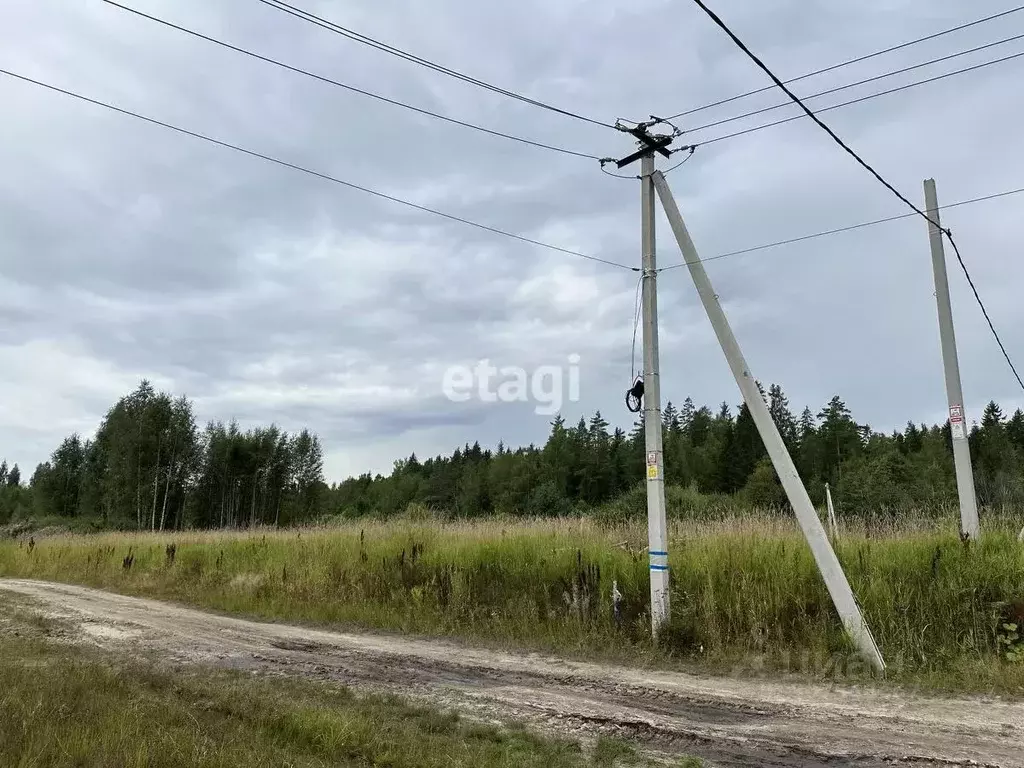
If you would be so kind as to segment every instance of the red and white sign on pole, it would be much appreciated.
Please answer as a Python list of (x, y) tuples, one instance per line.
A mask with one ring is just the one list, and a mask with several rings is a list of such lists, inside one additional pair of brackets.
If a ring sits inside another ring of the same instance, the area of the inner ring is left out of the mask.
[(964, 425), (963, 410), (961, 405), (952, 405), (949, 409), (949, 418), (953, 439), (965, 439), (966, 435)]
[(647, 473), (648, 479), (658, 479), (658, 468), (657, 463), (658, 459), (658, 455), (656, 451), (651, 451), (647, 453)]

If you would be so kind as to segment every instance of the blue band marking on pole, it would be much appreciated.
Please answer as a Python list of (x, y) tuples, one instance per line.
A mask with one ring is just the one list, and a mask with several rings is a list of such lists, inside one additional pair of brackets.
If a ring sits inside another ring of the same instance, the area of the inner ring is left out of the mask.
[(649, 566), (650, 570), (661, 571), (668, 571), (669, 567), (666, 565), (658, 565), (652, 564)]
[(652, 556), (667, 556), (668, 554), (667, 552), (663, 551), (651, 551), (648, 553)]

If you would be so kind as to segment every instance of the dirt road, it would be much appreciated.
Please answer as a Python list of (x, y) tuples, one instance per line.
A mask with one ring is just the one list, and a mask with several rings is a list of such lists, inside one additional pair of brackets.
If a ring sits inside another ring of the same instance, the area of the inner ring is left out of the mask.
[(602, 733), (630, 739), (653, 754), (695, 754), (718, 766), (795, 766), (972, 765), (1024, 768), (1024, 704), (992, 700), (936, 700), (894, 693), (652, 672), (471, 648), (452, 643), (370, 634), (347, 634), (219, 616), (156, 601), (132, 598), (76, 586), (21, 580), (0, 580), (0, 589), (30, 597), (40, 612), (64, 619), (80, 629), (79, 639), (110, 648), (187, 664), (208, 664), (334, 681), (358, 688), (398, 693), (492, 721), (524, 720), (543, 729), (584, 738)]

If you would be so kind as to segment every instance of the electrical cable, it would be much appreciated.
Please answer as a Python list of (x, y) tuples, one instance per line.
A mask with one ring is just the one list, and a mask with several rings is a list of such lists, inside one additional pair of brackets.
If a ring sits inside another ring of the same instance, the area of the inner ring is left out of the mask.
[(631, 387), (625, 392), (625, 402), (628, 411), (638, 413), (641, 409), (644, 389), (643, 376), (636, 370), (636, 352), (637, 332), (642, 313), (642, 288), (645, 275), (641, 273), (636, 286), (634, 310), (631, 355)]
[[(1024, 4), (999, 13), (985, 17), (887, 48), (854, 58), (783, 81), (786, 85), (855, 64), (959, 31), (1024, 10)], [(751, 91), (688, 110), (673, 115), (668, 119), (673, 119), (692, 114), (729, 103), (771, 90), (774, 86), (766, 86)]]
[(599, 160), (596, 156), (540, 142), (495, 130), (454, 118), (383, 96), (283, 62), (190, 29), (111, 0), (101, 0), (109, 5), (181, 32), (253, 58), (320, 81), (391, 105), (400, 107), (453, 124), (472, 129), (484, 133), (540, 148), (588, 159)]
[(689, 152), (683, 160), (670, 168), (662, 172), (662, 176), (666, 176), (683, 165), (691, 159), (697, 148), (697, 145), (688, 146)]
[[(946, 61), (1019, 40), (1024, 38), (1024, 33), (973, 48), (963, 50), (941, 57), (888, 72), (845, 85), (833, 88), (803, 97), (804, 101), (814, 99), (884, 79)], [(687, 132), (695, 132), (766, 113), (792, 105), (791, 101), (776, 104), (771, 106), (690, 128)]]
[[(1023, 51), (1018, 53), (956, 70), (926, 79), (920, 80), (882, 91), (870, 94), (816, 110), (816, 114), (820, 114), (871, 100), (883, 96), (903, 91), (958, 75), (963, 74), (1001, 63), (1020, 58), (1024, 55)], [(697, 145), (705, 145), (753, 133), (808, 117), (806, 113), (796, 115), (704, 140), (696, 140)]]
[(327, 19), (280, 0), (257, 0), (265, 5), (326, 29), (354, 41), (462, 81), (531, 105), (582, 121), (603, 127), (614, 128), (611, 124), (560, 108), (500, 87), (416, 55), (340, 25)]
[(605, 158), (600, 161), (600, 169), (603, 174), (619, 179), (632, 180), (638, 180), (642, 177), (638, 175), (617, 174), (606, 170), (605, 165), (609, 162), (613, 162), (615, 161)]
[(823, 130), (832, 138), (834, 142), (870, 173), (895, 196), (946, 236), (957, 253), (958, 261), (974, 292), (975, 297), (984, 315), (997, 342), (1022, 389), (1024, 384), (1013, 365), (980, 297), (952, 236), (951, 230), (945, 229), (901, 193), (848, 145), (789, 89), (767, 65), (745, 45), (720, 17), (716, 14), (701, 0), (692, 0), (716, 25), (726, 33), (737, 47), (743, 52), (798, 106)]
[[(772, 242), (699, 259), (701, 263), (713, 261), (751, 253), (806, 241), (900, 220), (917, 217), (916, 213), (912, 212), (873, 220), (842, 227)], [(1024, 187), (1019, 188), (940, 206), (939, 211), (1024, 193)], [(676, 263), (658, 270), (663, 272), (685, 267), (686, 263)]]
[(642, 311), (641, 300), (642, 286), (644, 277), (642, 273), (637, 282), (635, 297), (632, 339), (631, 360), (631, 380), (635, 380), (637, 372), (636, 370), (635, 359), (637, 332)]
[(961, 255), (958, 247), (950, 231), (946, 229), (945, 234), (953, 248), (957, 259), (994, 338), (1019, 385), (1024, 391), (1024, 382), (1013, 363), (998, 333), (978, 292), (973, 280)]
[(623, 178), (631, 181), (635, 181), (641, 177), (635, 175), (631, 176), (624, 173), (613, 173), (603, 168), (609, 163), (615, 163), (615, 158), (601, 158), (598, 162), (601, 167), (601, 172), (606, 176), (610, 176), (613, 178)]
[(554, 251), (619, 268), (636, 272), (640, 269), (622, 264), (533, 239), (424, 206), (311, 169), (165, 122), (50, 84), (1, 68), (0, 74), (116, 112), (155, 125), (244, 154), (294, 170), (392, 202), (469, 226)]

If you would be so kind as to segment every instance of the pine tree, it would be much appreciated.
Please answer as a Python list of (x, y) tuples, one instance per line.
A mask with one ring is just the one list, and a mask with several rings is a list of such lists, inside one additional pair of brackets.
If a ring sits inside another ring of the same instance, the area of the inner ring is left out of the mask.
[(1020, 485), (1019, 461), (1006, 426), (1001, 408), (993, 400), (984, 409), (980, 427), (973, 435), (972, 444), (972, 454), (977, 458), (974, 465), (976, 480), (976, 487), (980, 502), (987, 505), (1006, 503), (1014, 496), (1015, 487)]
[(670, 402), (664, 411), (663, 456), (665, 483), (686, 485), (689, 481), (691, 473), (689, 467), (686, 431), (692, 421), (692, 401), (687, 400), (690, 404), (691, 412), (687, 419), (687, 424), (685, 428), (680, 414)]
[(542, 451), (542, 460), (544, 479), (552, 487), (547, 496), (556, 496), (561, 499), (567, 499), (570, 491), (570, 457), (569, 432), (565, 427), (565, 420), (559, 413), (551, 423), (551, 429), (547, 441)]
[(679, 412), (679, 421), (681, 429), (685, 432), (689, 430), (692, 424), (696, 410), (693, 403), (692, 398), (688, 396), (685, 400), (682, 407)]
[(1004, 420), (1001, 407), (996, 402), (990, 401), (983, 411), (983, 415), (981, 425), (983, 429), (990, 428), (1002, 428)]
[(779, 384), (773, 384), (769, 389), (769, 412), (788, 450), (792, 453), (797, 445), (798, 433), (796, 421), (790, 409), (789, 402)]
[(794, 460), (802, 480), (807, 484), (814, 482), (824, 482), (822, 475), (820, 455), (820, 446), (817, 431), (817, 423), (815, 417), (809, 407), (805, 407), (801, 415), (797, 429), (797, 445)]
[(731, 465), (729, 486), (735, 491), (745, 486), (748, 479), (761, 459), (767, 455), (763, 442), (754, 422), (750, 411), (745, 402), (740, 406), (733, 433), (734, 439), (731, 447), (732, 453), (728, 459)]
[(805, 407), (801, 416), (798, 431), (799, 440), (803, 441), (807, 436), (815, 433), (817, 428), (817, 423), (813, 414), (809, 407)]
[(610, 461), (608, 423), (598, 410), (590, 421), (587, 433), (587, 439), (581, 471), (580, 495), (583, 500), (593, 504), (603, 502), (610, 494), (613, 480)]
[(619, 494), (627, 490), (632, 484), (629, 474), (628, 449), (627, 436), (621, 428), (616, 427), (610, 440), (611, 494)]
[(907, 453), (912, 454), (920, 451), (923, 443), (923, 434), (912, 421), (908, 421), (906, 428), (903, 434), (903, 438)]
[(850, 410), (837, 394), (829, 402), (818, 415), (821, 422), (818, 433), (824, 479), (841, 486), (841, 466), (843, 461), (857, 456), (862, 446), (858, 425), (852, 419)]
[(679, 414), (677, 410), (669, 400), (662, 414), (663, 427), (666, 432), (678, 432), (680, 428)]
[(693, 447), (698, 448), (704, 445), (708, 439), (710, 435), (713, 422), (713, 417), (710, 410), (707, 406), (703, 406), (696, 411), (690, 421), (688, 432), (689, 442)]
[(1014, 413), (1006, 426), (1006, 433), (1011, 442), (1019, 451), (1024, 452), (1024, 412), (1019, 407)]
[(719, 450), (715, 460), (716, 491), (727, 494), (736, 492), (741, 488), (746, 479), (736, 461), (738, 453), (734, 426), (731, 420), (719, 419), (719, 423), (716, 427), (716, 432), (719, 439)]

